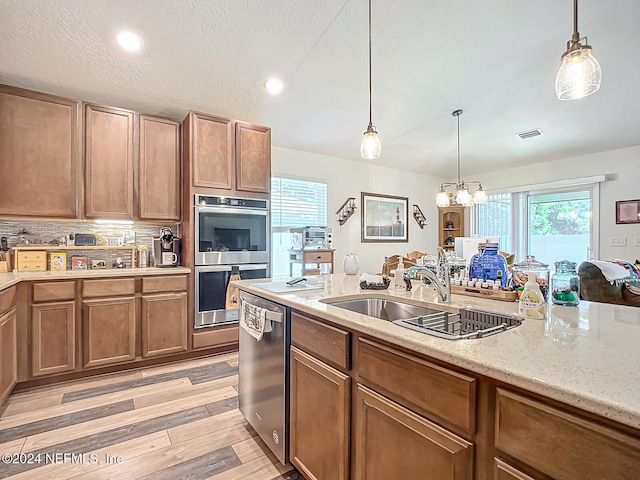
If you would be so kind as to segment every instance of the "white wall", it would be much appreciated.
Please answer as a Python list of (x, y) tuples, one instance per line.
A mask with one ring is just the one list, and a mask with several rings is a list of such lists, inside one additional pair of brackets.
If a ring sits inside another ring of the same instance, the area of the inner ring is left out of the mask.
[[(406, 254), (414, 250), (426, 251), (434, 254), (438, 239), (437, 231), (438, 227), (437, 207), (434, 200), (440, 184), (439, 178), (379, 166), (373, 161), (366, 163), (272, 146), (272, 176), (327, 182), (328, 188), (328, 225), (333, 227), (333, 246), (335, 250), (335, 265), (337, 273), (342, 271), (342, 261), (346, 253), (352, 252), (357, 254), (360, 261), (360, 272), (375, 273), (379, 272), (386, 256), (397, 254)], [(361, 192), (365, 192), (409, 197), (409, 243), (361, 243)], [(357, 210), (342, 228), (338, 224), (337, 217), (334, 213), (348, 197), (356, 197)], [(412, 217), (412, 204), (418, 204), (427, 219), (428, 225), (421, 229)]]
[[(626, 148), (569, 158), (552, 162), (523, 166), (474, 176), (480, 180), (489, 193), (494, 190), (507, 188), (603, 174), (607, 175), (607, 181), (600, 185), (600, 208), (599, 227), (600, 259), (608, 259), (619, 258), (629, 260), (640, 258), (640, 247), (634, 247), (634, 237), (640, 237), (640, 224), (616, 225), (615, 220), (615, 201), (620, 200), (640, 199), (640, 146)], [(627, 247), (609, 247), (609, 237), (627, 237)]]

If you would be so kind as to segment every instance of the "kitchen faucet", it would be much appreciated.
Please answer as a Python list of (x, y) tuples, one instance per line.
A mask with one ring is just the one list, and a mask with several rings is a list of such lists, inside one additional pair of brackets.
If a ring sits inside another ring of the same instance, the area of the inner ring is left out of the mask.
[(406, 285), (406, 290), (410, 291), (412, 288), (411, 278), (416, 278), (420, 276), (424, 276), (428, 278), (437, 291), (442, 302), (451, 303), (450, 269), (444, 249), (440, 247), (437, 247), (438, 254), (437, 258), (436, 273), (424, 266), (413, 266), (405, 270), (403, 277)]

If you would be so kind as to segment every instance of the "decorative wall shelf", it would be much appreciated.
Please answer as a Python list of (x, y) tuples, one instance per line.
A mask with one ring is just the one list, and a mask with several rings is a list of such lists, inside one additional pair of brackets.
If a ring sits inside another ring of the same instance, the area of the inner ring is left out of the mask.
[(413, 216), (416, 221), (420, 227), (422, 230), (426, 224), (427, 226), (427, 222), (426, 218), (418, 205), (414, 204), (413, 207)]
[(336, 212), (340, 226), (344, 225), (347, 221), (353, 214), (357, 208), (355, 202), (355, 197), (349, 197), (343, 204)]

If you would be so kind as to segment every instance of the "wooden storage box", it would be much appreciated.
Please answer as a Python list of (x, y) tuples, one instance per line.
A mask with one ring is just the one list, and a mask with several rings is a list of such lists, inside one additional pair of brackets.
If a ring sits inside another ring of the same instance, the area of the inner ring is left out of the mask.
[(5, 255), (4, 260), (0, 260), (0, 273), (10, 272), (11, 270), (11, 255), (9, 251), (5, 252), (2, 252), (6, 254)]
[(47, 258), (46, 251), (17, 251), (16, 256), (16, 270), (19, 272), (29, 272), (46, 271), (47, 267)]

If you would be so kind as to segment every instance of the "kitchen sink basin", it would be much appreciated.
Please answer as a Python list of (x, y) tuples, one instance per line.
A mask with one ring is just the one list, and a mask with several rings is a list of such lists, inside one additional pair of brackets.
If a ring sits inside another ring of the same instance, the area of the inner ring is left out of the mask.
[(338, 300), (323, 302), (330, 305), (384, 320), (388, 320), (400, 326), (438, 337), (452, 340), (478, 338), (488, 336), (519, 326), (524, 320), (520, 317), (475, 309), (463, 308), (457, 313), (451, 313), (430, 308), (412, 305), (398, 301), (380, 298), (364, 298), (351, 300)]
[(400, 319), (408, 319), (423, 316), (444, 313), (438, 310), (413, 305), (392, 300), (377, 298), (365, 298), (353, 300), (337, 301), (326, 302), (330, 305), (377, 318), (392, 321)]

